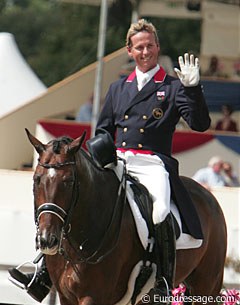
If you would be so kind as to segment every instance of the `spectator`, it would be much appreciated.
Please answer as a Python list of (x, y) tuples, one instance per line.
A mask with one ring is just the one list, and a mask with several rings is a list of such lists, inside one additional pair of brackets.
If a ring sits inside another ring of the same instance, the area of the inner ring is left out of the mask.
[(176, 76), (176, 75), (174, 71), (173, 63), (170, 57), (166, 55), (161, 55), (159, 59), (159, 63), (161, 67), (162, 66), (167, 74), (172, 76)]
[(231, 116), (233, 112), (233, 110), (231, 106), (229, 105), (223, 105), (221, 111), (222, 109), (223, 118), (218, 121), (217, 122), (215, 129), (215, 130), (230, 131), (237, 132), (238, 130), (237, 122), (232, 119)]
[(212, 56), (210, 59), (209, 66), (207, 70), (205, 71), (204, 76), (221, 77), (225, 77), (227, 76), (222, 73), (223, 66), (220, 62), (217, 56)]
[(78, 112), (76, 116), (76, 121), (81, 122), (91, 122), (92, 115), (93, 101), (93, 94), (92, 94), (87, 102), (86, 102), (80, 107)]
[(226, 185), (223, 175), (221, 173), (223, 163), (222, 159), (218, 156), (213, 156), (209, 161), (207, 167), (200, 169), (196, 172), (192, 178), (196, 181), (198, 182), (206, 188), (210, 190), (212, 188), (210, 187), (215, 187), (219, 186), (221, 187)]
[(234, 70), (233, 74), (233, 78), (239, 80), (240, 76), (240, 58), (236, 60), (233, 65), (233, 72)]
[(120, 70), (119, 75), (120, 78), (123, 78), (129, 75), (135, 68), (135, 63), (133, 59), (129, 58), (126, 64), (123, 65)]
[(226, 186), (231, 187), (239, 187), (240, 185), (238, 178), (234, 172), (232, 166), (233, 165), (229, 162), (223, 162), (222, 168), (223, 172), (223, 178), (224, 176)]

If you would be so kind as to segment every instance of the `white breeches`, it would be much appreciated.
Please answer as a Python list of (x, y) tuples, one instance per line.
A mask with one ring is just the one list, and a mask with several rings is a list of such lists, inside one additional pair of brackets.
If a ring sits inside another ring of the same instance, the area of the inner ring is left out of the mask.
[(155, 155), (141, 154), (133, 154), (130, 150), (123, 153), (117, 150), (117, 155), (122, 158), (125, 159), (127, 172), (132, 176), (135, 177), (147, 188), (153, 199), (153, 214), (152, 216), (154, 225), (163, 221), (170, 212), (170, 188), (169, 175), (162, 161), (159, 157)]

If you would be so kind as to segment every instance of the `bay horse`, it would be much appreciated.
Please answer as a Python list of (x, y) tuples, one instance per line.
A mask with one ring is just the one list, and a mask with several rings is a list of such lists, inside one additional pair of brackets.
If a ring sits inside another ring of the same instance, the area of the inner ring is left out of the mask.
[[(140, 242), (131, 210), (124, 197), (124, 192), (120, 192), (121, 183), (112, 170), (97, 167), (86, 151), (81, 148), (85, 135), (75, 139), (64, 137), (55, 139), (46, 144), (42, 143), (26, 129), (29, 140), (39, 154), (38, 162), (34, 174), (34, 199), (35, 219), (37, 228), (36, 239), (36, 246), (46, 257), (47, 266), (52, 282), (58, 293), (62, 305), (130, 305), (129, 284), (133, 269), (142, 261), (145, 254), (145, 250)], [(226, 251), (226, 227), (224, 217), (220, 207), (214, 196), (207, 190), (189, 178), (181, 177), (182, 181), (189, 192), (199, 216), (205, 239), (199, 248), (183, 250), (177, 250), (176, 272), (175, 283), (176, 287), (183, 282), (189, 289), (191, 296), (218, 296), (222, 287), (224, 266)], [(146, 299), (138, 298), (135, 304), (147, 304)]]

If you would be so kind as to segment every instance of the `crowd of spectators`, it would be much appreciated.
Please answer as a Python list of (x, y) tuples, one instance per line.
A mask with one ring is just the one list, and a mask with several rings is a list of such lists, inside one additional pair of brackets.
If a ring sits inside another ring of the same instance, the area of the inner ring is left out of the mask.
[(240, 185), (239, 180), (236, 173), (234, 171), (230, 162), (226, 161), (224, 161), (221, 157), (217, 156), (214, 156), (210, 158), (210, 159), (207, 166), (198, 170), (193, 176), (192, 178), (210, 191), (212, 187), (239, 187)]

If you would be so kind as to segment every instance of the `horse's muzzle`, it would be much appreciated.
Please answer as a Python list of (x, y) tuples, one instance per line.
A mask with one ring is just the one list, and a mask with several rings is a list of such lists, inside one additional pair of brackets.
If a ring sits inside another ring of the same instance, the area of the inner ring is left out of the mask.
[(40, 250), (43, 253), (47, 255), (55, 255), (58, 251), (60, 243), (59, 239), (55, 234), (44, 232), (46, 233), (42, 233), (38, 232), (36, 236), (36, 248)]

